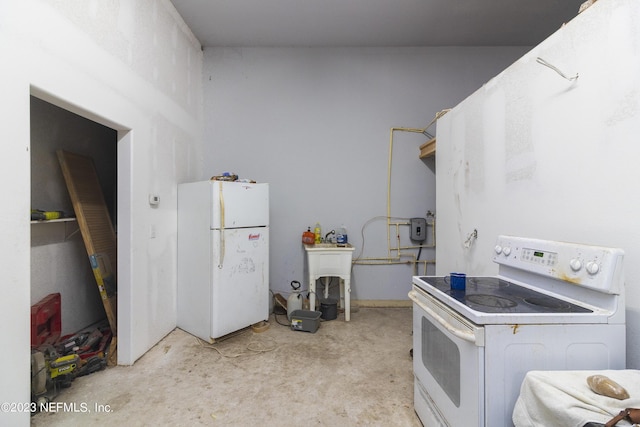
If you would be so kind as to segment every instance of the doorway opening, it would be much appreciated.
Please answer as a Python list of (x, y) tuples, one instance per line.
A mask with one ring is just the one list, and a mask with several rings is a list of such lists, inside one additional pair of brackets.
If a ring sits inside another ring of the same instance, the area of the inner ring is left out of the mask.
[[(110, 127), (73, 112), (32, 94), (30, 101), (31, 207), (32, 211), (31, 242), (30, 300), (32, 306), (53, 294), (60, 293), (60, 336), (69, 335), (102, 323), (106, 320), (105, 309), (75, 216), (73, 207), (57, 155), (58, 149), (92, 158), (113, 228), (117, 231), (118, 207), (118, 131)], [(41, 220), (43, 215), (57, 220)]]

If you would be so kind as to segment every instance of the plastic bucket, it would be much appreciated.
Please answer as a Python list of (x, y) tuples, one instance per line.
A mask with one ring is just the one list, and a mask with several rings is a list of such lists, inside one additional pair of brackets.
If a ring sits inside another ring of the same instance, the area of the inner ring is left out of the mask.
[(337, 311), (338, 313), (337, 307), (338, 301), (334, 298), (328, 298), (320, 300), (320, 306), (321, 318), (324, 320), (333, 320), (337, 318)]

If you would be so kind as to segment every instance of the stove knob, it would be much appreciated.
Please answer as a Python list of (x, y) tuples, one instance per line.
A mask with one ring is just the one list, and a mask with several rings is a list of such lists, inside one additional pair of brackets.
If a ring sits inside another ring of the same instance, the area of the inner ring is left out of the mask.
[(511, 252), (511, 248), (509, 247), (505, 247), (502, 252), (505, 256), (509, 256)]
[(496, 245), (494, 249), (496, 253), (496, 254), (500, 254), (502, 251), (502, 247), (500, 245)]
[(580, 260), (576, 258), (572, 258), (574, 259), (571, 259), (570, 264), (571, 269), (576, 272), (580, 270), (582, 268), (582, 264)]
[(594, 275), (598, 273), (599, 271), (599, 266), (596, 262), (592, 261), (591, 261), (587, 263), (586, 268), (587, 272), (592, 275)]

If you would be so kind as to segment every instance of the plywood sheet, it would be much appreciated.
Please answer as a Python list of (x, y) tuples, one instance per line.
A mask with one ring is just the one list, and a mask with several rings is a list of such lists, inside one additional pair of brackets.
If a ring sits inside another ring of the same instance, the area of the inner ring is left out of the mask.
[(111, 353), (115, 353), (114, 345), (117, 332), (117, 279), (117, 245), (115, 233), (99, 182), (92, 158), (64, 151), (58, 149), (57, 154), (87, 252), (110, 326), (114, 336)]

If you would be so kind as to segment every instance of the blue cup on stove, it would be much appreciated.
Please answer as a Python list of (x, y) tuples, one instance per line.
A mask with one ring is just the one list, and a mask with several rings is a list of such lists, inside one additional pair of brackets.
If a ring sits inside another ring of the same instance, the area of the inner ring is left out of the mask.
[(466, 274), (462, 273), (450, 273), (449, 280), (450, 278), (450, 288), (453, 290), (464, 291), (466, 288)]

